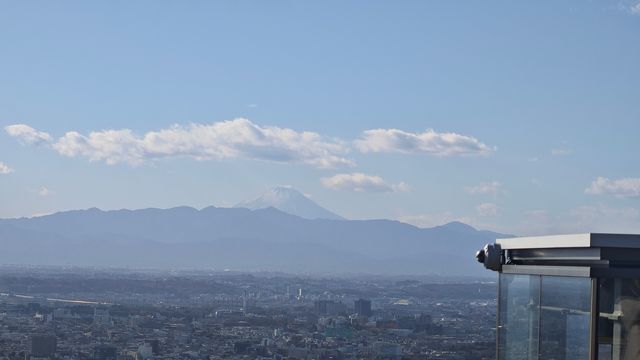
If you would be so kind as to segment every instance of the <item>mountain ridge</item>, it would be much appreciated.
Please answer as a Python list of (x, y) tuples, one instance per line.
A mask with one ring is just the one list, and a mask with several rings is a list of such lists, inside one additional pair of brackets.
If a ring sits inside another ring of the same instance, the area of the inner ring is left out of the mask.
[(225, 208), (209, 206), (199, 210), (189, 207), (108, 210), (93, 209), (68, 211), (32, 218), (0, 219), (0, 240), (4, 249), (0, 254), (0, 262), (39, 265), (143, 266), (162, 268), (227, 268), (247, 270), (338, 272), (435, 274), (445, 272), (449, 275), (472, 274), (477, 267), (472, 254), (483, 244), (508, 235), (482, 231), (461, 223), (452, 223), (432, 228), (421, 228), (393, 220), (352, 220), (306, 219), (272, 208), (253, 210), (242, 208)]

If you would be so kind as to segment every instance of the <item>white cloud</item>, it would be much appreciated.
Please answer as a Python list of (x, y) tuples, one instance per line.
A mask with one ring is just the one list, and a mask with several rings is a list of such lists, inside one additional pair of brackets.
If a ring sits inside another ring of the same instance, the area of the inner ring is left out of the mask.
[(634, 15), (640, 15), (640, 2), (637, 2), (629, 7), (629, 12)]
[(476, 207), (476, 211), (479, 216), (487, 217), (492, 216), (496, 216), (498, 212), (498, 207), (496, 204), (492, 203), (482, 203), (477, 206)]
[(357, 149), (364, 153), (392, 153), (415, 154), (427, 154), (439, 156), (480, 155), (485, 155), (490, 153), (494, 150), (473, 137), (451, 133), (438, 133), (431, 129), (421, 133), (411, 133), (396, 129), (375, 129), (365, 131), (360, 139), (355, 140), (354, 144)]
[(603, 177), (599, 177), (593, 181), (589, 187), (585, 189), (585, 193), (595, 195), (609, 194), (618, 197), (640, 197), (640, 178), (625, 178), (613, 180)]
[(465, 187), (466, 192), (473, 195), (484, 194), (496, 195), (502, 192), (501, 183), (496, 181), (492, 181), (490, 182), (486, 182), (478, 184), (479, 185)]
[(364, 153), (380, 153), (427, 154), (441, 156), (487, 155), (495, 150), (473, 137), (452, 133), (438, 133), (432, 130), (421, 133), (412, 133), (394, 129), (378, 129), (365, 131), (360, 138), (352, 142), (322, 136), (318, 133), (271, 126), (260, 126), (244, 118), (205, 124), (176, 125), (139, 135), (128, 129), (108, 129), (85, 134), (71, 130), (56, 140), (46, 132), (39, 131), (25, 124), (10, 125), (5, 127), (6, 132), (24, 144), (46, 144), (62, 155), (70, 157), (83, 157), (93, 161), (103, 161), (109, 164), (125, 163), (138, 164), (154, 159), (173, 157), (189, 157), (199, 160), (213, 160), (239, 158), (312, 165), (321, 168), (334, 168), (355, 165), (354, 161), (346, 157), (352, 146)]
[(27, 188), (25, 189), (31, 193), (32, 193), (42, 197), (47, 197), (54, 194), (51, 190), (46, 187), (42, 186), (43, 187), (35, 188)]
[(51, 191), (47, 188), (45, 187), (41, 187), (37, 192), (39, 196), (45, 197), (51, 195)]
[(343, 190), (361, 192), (404, 192), (409, 191), (408, 185), (403, 182), (395, 184), (389, 184), (379, 176), (369, 175), (362, 173), (351, 173), (349, 174), (338, 174), (331, 177), (322, 178), (321, 181), (322, 185), (330, 189), (337, 190)]
[(564, 156), (571, 155), (573, 152), (573, 150), (564, 148), (555, 148), (551, 150), (551, 154), (554, 156)]
[[(285, 163), (297, 163), (310, 165), (322, 168), (331, 168), (354, 165), (353, 161), (343, 157), (349, 150), (348, 146), (338, 139), (330, 139), (313, 132), (299, 132), (292, 129), (268, 126), (263, 127), (253, 123), (247, 119), (237, 119), (207, 124), (174, 125), (170, 127), (138, 136), (128, 129), (95, 131), (85, 135), (72, 130), (51, 144), (52, 148), (62, 155), (72, 157), (83, 157), (93, 161), (103, 161), (109, 164), (125, 163), (138, 164), (158, 158), (179, 157), (189, 157), (199, 160), (216, 160), (234, 158), (240, 158), (271, 161)], [(32, 143), (31, 139), (36, 138), (51, 140), (48, 134), (36, 131), (25, 125), (13, 125), (6, 128), (9, 133), (22, 139), (27, 143)]]
[(13, 169), (11, 168), (7, 165), (2, 162), (0, 162), (0, 174), (4, 174), (2, 175), (8, 174), (13, 172)]
[(5, 127), (5, 131), (11, 136), (17, 138), (21, 143), (30, 145), (33, 144), (46, 143), (51, 141), (52, 139), (48, 133), (39, 131), (27, 125), (23, 124), (13, 124)]

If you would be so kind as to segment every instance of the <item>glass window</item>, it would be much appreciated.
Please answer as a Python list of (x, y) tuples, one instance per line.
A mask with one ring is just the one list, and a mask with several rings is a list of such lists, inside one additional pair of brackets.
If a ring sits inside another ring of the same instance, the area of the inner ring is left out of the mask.
[(599, 279), (599, 295), (598, 348), (599, 360), (640, 360), (640, 279)]
[(538, 349), (540, 290), (540, 277), (535, 275), (500, 274), (499, 323), (498, 331), (499, 341), (499, 359), (508, 360), (529, 360), (538, 359)]
[(540, 358), (547, 360), (584, 360), (589, 358), (589, 336), (590, 314), (591, 278), (548, 276), (542, 277), (540, 334)]
[(591, 279), (587, 278), (571, 277), (527, 275), (500, 274), (498, 350), (499, 360), (585, 360), (589, 358)]

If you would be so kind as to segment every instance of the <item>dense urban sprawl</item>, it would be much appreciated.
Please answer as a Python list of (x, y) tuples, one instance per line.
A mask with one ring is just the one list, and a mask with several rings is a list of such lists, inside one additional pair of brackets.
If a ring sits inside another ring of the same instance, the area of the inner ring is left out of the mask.
[(245, 274), (230, 272), (170, 272), (45, 268), (4, 268), (0, 277), (0, 359), (335, 359), (494, 359), (495, 303), (495, 283), (491, 281), (418, 277), (332, 276), (297, 276), (282, 274)]

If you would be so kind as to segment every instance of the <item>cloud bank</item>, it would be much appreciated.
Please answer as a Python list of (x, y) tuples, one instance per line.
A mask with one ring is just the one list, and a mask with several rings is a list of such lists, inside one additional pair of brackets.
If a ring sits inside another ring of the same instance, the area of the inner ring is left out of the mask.
[(85, 158), (92, 162), (101, 161), (111, 165), (120, 163), (139, 164), (161, 158), (187, 157), (199, 160), (250, 159), (295, 164), (303, 164), (321, 168), (334, 168), (354, 166), (355, 162), (346, 155), (354, 148), (363, 153), (381, 153), (426, 154), (440, 156), (486, 155), (494, 150), (475, 138), (454, 133), (438, 133), (432, 130), (421, 133), (412, 133), (394, 129), (365, 130), (356, 141), (349, 141), (323, 136), (315, 132), (301, 131), (273, 126), (260, 126), (243, 117), (232, 120), (203, 124), (193, 123), (186, 125), (175, 124), (170, 127), (138, 135), (129, 129), (108, 129), (84, 134), (77, 131), (69, 131), (57, 139), (45, 132), (37, 130), (25, 124), (6, 125), (5, 131), (21, 143), (27, 145), (46, 145), (64, 156)]
[(593, 195), (602, 195), (604, 194), (613, 195), (617, 197), (625, 197), (629, 198), (636, 197), (640, 197), (640, 178), (625, 178), (613, 180), (603, 177), (599, 177), (591, 183), (590, 186), (585, 189), (585, 193)]
[(324, 187), (334, 190), (338, 190), (360, 192), (402, 192), (409, 191), (408, 185), (403, 182), (392, 184), (388, 183), (379, 176), (369, 175), (362, 173), (343, 174), (338, 174), (331, 177), (322, 178), (321, 182)]
[(207, 124), (174, 125), (170, 127), (138, 136), (128, 129), (95, 131), (85, 135), (75, 131), (68, 132), (55, 141), (50, 135), (22, 124), (5, 127), (8, 134), (27, 144), (46, 142), (56, 151), (62, 155), (70, 157), (82, 157), (92, 161), (103, 161), (109, 164), (127, 163), (132, 164), (139, 164), (149, 160), (174, 157), (188, 157), (200, 160), (215, 160), (239, 158), (261, 160), (285, 163), (297, 163), (310, 165), (322, 168), (331, 168), (354, 165), (353, 161), (343, 157), (350, 149), (340, 140), (327, 138), (313, 132), (300, 132), (286, 128), (257, 125), (247, 119), (237, 119)]
[(439, 156), (486, 155), (494, 151), (490, 147), (473, 137), (452, 133), (439, 133), (432, 130), (428, 130), (422, 133), (413, 133), (395, 129), (375, 129), (365, 131), (361, 137), (354, 142), (354, 146), (360, 151), (364, 153), (391, 153), (414, 154), (425, 154)]
[(496, 195), (502, 191), (501, 187), (501, 183), (496, 181), (486, 182), (473, 186), (465, 187), (465, 191), (470, 194), (474, 195), (483, 194)]

